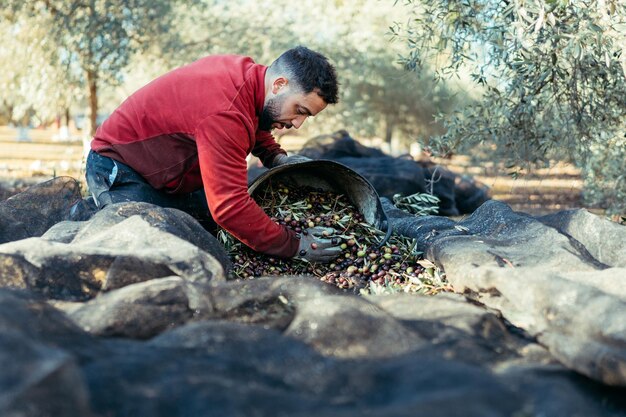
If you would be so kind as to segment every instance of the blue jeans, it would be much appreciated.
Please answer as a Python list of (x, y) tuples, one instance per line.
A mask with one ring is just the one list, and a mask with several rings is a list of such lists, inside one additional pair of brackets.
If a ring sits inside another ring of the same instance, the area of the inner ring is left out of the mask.
[(101, 209), (110, 204), (125, 202), (144, 202), (156, 205), (161, 207), (174, 208), (181, 210), (196, 218), (206, 230), (216, 234), (217, 226), (211, 216), (203, 189), (187, 194), (169, 194), (154, 188), (139, 174), (129, 166), (105, 156), (100, 155), (94, 151), (90, 151), (86, 165), (86, 178), (89, 189), (98, 208)]

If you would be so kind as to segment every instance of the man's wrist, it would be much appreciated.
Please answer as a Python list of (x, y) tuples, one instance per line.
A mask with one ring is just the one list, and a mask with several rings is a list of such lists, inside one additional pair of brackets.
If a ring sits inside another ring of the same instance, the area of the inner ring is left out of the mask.
[(295, 154), (290, 156), (279, 154), (274, 159), (271, 166), (274, 167), (290, 163), (298, 163), (310, 161), (311, 159), (307, 157), (301, 155)]
[(272, 161), (270, 165), (271, 168), (279, 166), (287, 162), (288, 157), (287, 154), (279, 153), (272, 159)]

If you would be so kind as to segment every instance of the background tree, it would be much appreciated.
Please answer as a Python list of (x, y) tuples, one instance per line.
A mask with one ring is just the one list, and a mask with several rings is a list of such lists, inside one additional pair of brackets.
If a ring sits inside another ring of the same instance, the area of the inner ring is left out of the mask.
[[(94, 134), (98, 109), (98, 97), (99, 89), (121, 83), (121, 73), (128, 63), (131, 56), (147, 47), (153, 33), (165, 33), (173, 26), (170, 11), (174, 2), (163, 0), (37, 0), (25, 2), (18, 0), (8, 0), (3, 15), (6, 20), (12, 21), (13, 27), (19, 27), (29, 33), (24, 43), (29, 49), (38, 50), (46, 44), (51, 44), (45, 49), (51, 49), (50, 53), (42, 57), (41, 68), (46, 68), (40, 73), (45, 74), (48, 67), (67, 69), (67, 79), (63, 80), (58, 79), (42, 80), (56, 85), (46, 90), (53, 90), (58, 87), (67, 89), (68, 83), (74, 86), (74, 77), (85, 89), (84, 95), (88, 98), (89, 108), (90, 133)], [(36, 95), (25, 97), (24, 103), (36, 102)]]
[(342, 86), (340, 104), (306, 124), (301, 135), (328, 133), (343, 127), (358, 137), (377, 137), (402, 140), (407, 145), (419, 136), (427, 136), (440, 132), (440, 125), (434, 123), (433, 114), (447, 111), (456, 99), (446, 84), (433, 85), (427, 77), (404, 71), (397, 61), (397, 55), (408, 52), (407, 46), (400, 42), (390, 44), (386, 36), (390, 25), (406, 13), (392, 4), (373, 0), (315, 0), (308, 2), (305, 14), (288, 0), (195, 0), (190, 2), (134, 0), (35, 0), (31, 1), (5, 0), (1, 15), (0, 30), (9, 44), (13, 31), (20, 29), (23, 40), (5, 55), (8, 63), (25, 50), (33, 51), (31, 56), (23, 54), (13, 76), (0, 75), (8, 91), (16, 92), (28, 86), (24, 93), (17, 94), (7, 107), (33, 109), (41, 119), (56, 114), (65, 107), (89, 104), (92, 133), (99, 109), (103, 103), (107, 111), (114, 109), (128, 95), (162, 73), (208, 54), (223, 53), (250, 55), (259, 63), (268, 64), (287, 49), (302, 43), (324, 53), (336, 64)]
[[(187, 63), (208, 54), (228, 53), (252, 56), (258, 63), (269, 64), (282, 52), (299, 44), (306, 45), (327, 55), (337, 67), (341, 86), (340, 103), (304, 125), (299, 133), (305, 135), (327, 133), (344, 127), (354, 135), (364, 137), (396, 138), (408, 144), (421, 135), (426, 136), (440, 131), (440, 127), (434, 121), (434, 114), (447, 111), (456, 98), (446, 84), (433, 85), (428, 78), (406, 72), (397, 61), (398, 54), (409, 51), (405, 44), (399, 43), (389, 44), (386, 35), (395, 18), (400, 18), (404, 12), (389, 3), (367, 0), (315, 0), (307, 3), (306, 11), (294, 10), (293, 3), (287, 0), (234, 0), (226, 2), (217, 0), (204, 0), (192, 10), (182, 5), (176, 9), (180, 40), (176, 53), (163, 60), (163, 52), (155, 49), (149, 54), (137, 55), (127, 79), (132, 91), (169, 68)], [(159, 66), (152, 57), (158, 57)]]
[(451, 149), (467, 150), (481, 144), (495, 144), (489, 155), (506, 160), (511, 167), (531, 163), (545, 163), (552, 158), (571, 160), (582, 168), (588, 202), (602, 204), (617, 212), (626, 211), (626, 53), (626, 4), (616, 0), (593, 1), (541, 0), (405, 0), (400, 8), (410, 13), (410, 18), (393, 27), (394, 37), (404, 39), (410, 50), (403, 58), (404, 67), (420, 73), (432, 62), (438, 62), (437, 78), (444, 79), (463, 70), (470, 71), (474, 82), (483, 88), (483, 96), (479, 102), (442, 119), (446, 127), (446, 133), (433, 139), (430, 145), (443, 154)]
[(3, 10), (0, 20), (0, 41), (3, 46), (0, 50), (0, 88), (4, 93), (0, 105), (7, 121), (19, 124), (27, 124), (31, 115), (36, 115), (39, 120), (50, 120), (70, 106), (76, 92), (76, 79), (72, 76), (73, 72), (63, 65), (59, 56), (59, 50), (54, 42), (47, 38), (48, 22), (38, 16), (15, 15)]

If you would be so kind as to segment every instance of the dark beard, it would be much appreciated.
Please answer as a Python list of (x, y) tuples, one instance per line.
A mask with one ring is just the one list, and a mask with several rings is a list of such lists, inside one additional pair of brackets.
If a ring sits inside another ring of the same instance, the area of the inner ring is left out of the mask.
[(264, 106), (261, 114), (259, 118), (259, 122), (258, 129), (260, 130), (267, 131), (271, 130), (273, 124), (279, 116), (282, 105), (283, 99), (271, 98), (267, 102)]

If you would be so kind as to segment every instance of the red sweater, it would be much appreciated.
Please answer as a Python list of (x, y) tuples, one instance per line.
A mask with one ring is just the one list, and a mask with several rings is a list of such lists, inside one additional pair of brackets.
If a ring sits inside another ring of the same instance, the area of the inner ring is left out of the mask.
[(169, 193), (182, 194), (204, 188), (211, 215), (218, 224), (254, 250), (277, 256), (290, 257), (296, 254), (298, 242), (293, 233), (273, 222), (247, 193), (247, 171), (246, 158), (249, 152), (259, 157), (267, 166), (278, 153), (285, 153), (275, 141), (270, 132), (258, 130), (258, 118), (263, 108), (265, 93), (264, 77), (267, 67), (255, 64), (252, 58), (228, 55), (207, 57), (163, 75), (140, 89), (123, 102), (98, 129), (91, 144), (93, 151), (126, 164), (142, 175), (152, 187)]

